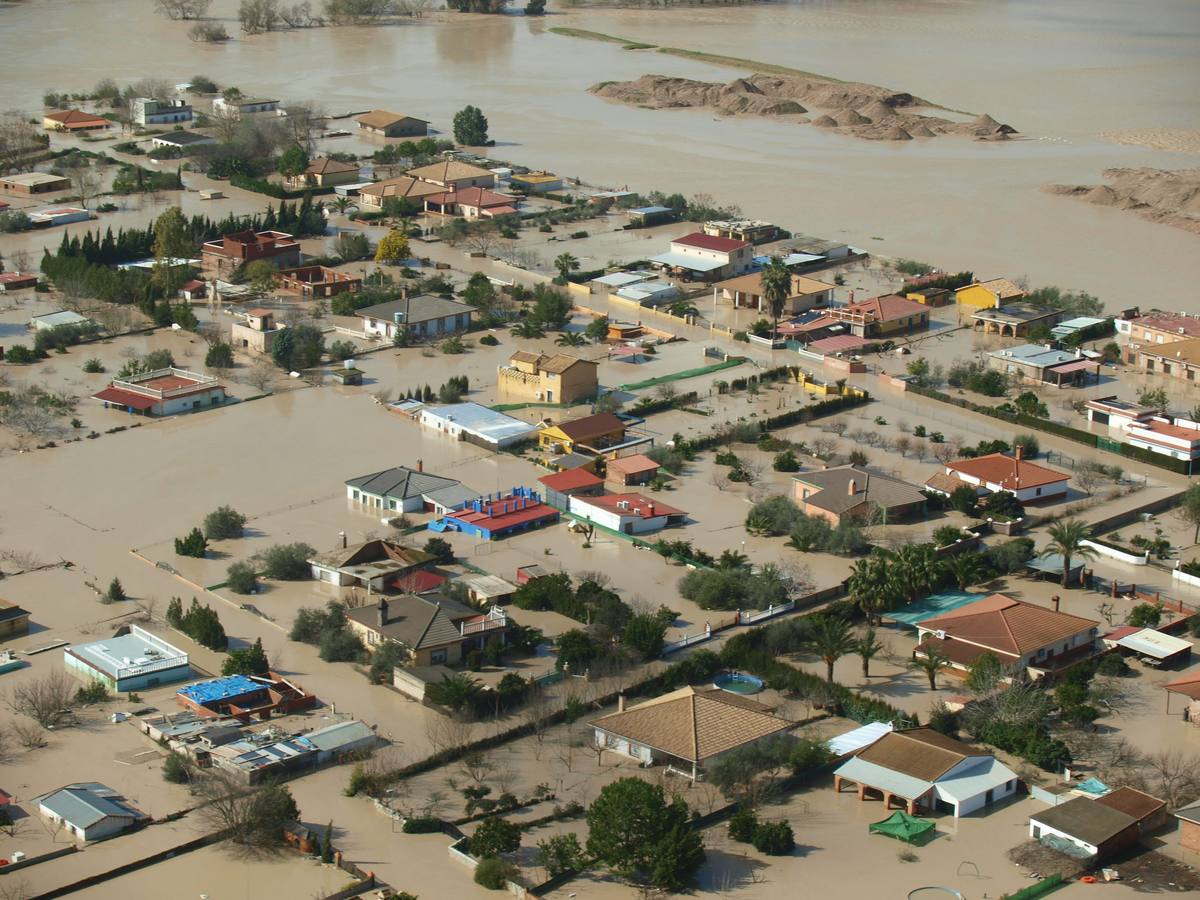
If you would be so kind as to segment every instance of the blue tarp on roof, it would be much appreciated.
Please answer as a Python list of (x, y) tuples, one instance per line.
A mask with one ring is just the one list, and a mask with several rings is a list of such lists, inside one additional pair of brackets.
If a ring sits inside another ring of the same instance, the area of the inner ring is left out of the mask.
[(1105, 783), (1093, 777), (1091, 777), (1074, 786), (1077, 789), (1096, 796), (1100, 796), (1109, 793), (1110, 789)]
[(202, 705), (226, 700), (264, 689), (264, 685), (244, 675), (234, 675), (202, 682), (179, 689), (177, 693), (185, 696), (194, 702)]

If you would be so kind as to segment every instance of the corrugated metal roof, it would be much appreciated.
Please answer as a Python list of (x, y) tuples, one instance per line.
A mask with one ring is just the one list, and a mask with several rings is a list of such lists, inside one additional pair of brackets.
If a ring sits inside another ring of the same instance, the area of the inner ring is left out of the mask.
[(1185, 651), (1190, 651), (1192, 647), (1191, 642), (1150, 628), (1145, 628), (1119, 639), (1116, 643), (1120, 646), (1140, 654), (1157, 659), (1163, 659)]
[(712, 271), (728, 265), (727, 261), (705, 259), (677, 252), (669, 252), (650, 257), (649, 261), (668, 266), (702, 272)]
[(893, 724), (885, 722), (875, 722), (834, 737), (826, 741), (826, 746), (835, 756), (843, 756), (869, 746), (893, 730)]

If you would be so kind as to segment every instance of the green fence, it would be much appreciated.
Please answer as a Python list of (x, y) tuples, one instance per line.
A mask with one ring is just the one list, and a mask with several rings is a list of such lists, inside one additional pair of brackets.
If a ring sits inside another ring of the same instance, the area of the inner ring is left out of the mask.
[(740, 365), (746, 360), (741, 357), (733, 357), (723, 362), (665, 375), (637, 382), (620, 385), (618, 389), (622, 391), (635, 391), (651, 387), (668, 382), (707, 375)]
[(1033, 900), (1046, 895), (1063, 886), (1064, 880), (1062, 874), (1056, 873), (1039, 882), (1021, 889), (1013, 893), (1003, 895), (1001, 900)]

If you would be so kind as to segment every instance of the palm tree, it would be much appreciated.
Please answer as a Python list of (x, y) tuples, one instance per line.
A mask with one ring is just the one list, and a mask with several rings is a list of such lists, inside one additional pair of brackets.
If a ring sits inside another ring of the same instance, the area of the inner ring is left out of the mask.
[(931, 644), (924, 643), (917, 647), (923, 656), (915, 656), (909, 663), (910, 668), (924, 672), (929, 682), (930, 690), (937, 690), (936, 679), (939, 671), (947, 665), (950, 661), (947, 655), (939, 648)]
[(574, 255), (569, 252), (565, 252), (556, 257), (553, 264), (559, 271), (561, 280), (565, 282), (570, 272), (580, 269), (580, 262)]
[(1092, 528), (1085, 522), (1078, 519), (1070, 519), (1052, 524), (1048, 530), (1051, 541), (1039, 555), (1045, 557), (1057, 554), (1062, 556), (1063, 568), (1061, 584), (1064, 589), (1069, 586), (1071, 563), (1074, 557), (1089, 559), (1094, 558), (1096, 554), (1094, 549), (1082, 543), (1092, 536)]
[(699, 315), (699, 311), (695, 304), (686, 300), (679, 300), (672, 303), (668, 309), (671, 315), (681, 318)]
[(341, 214), (345, 214), (353, 202), (349, 197), (339, 196), (330, 201), (331, 205), (335, 211)]
[(515, 335), (522, 338), (535, 339), (544, 337), (545, 333), (541, 325), (536, 319), (530, 318), (526, 318), (519, 322), (512, 330)]
[(715, 564), (716, 568), (728, 570), (743, 569), (749, 568), (749, 558), (741, 552), (729, 549), (724, 549)]
[(856, 651), (858, 643), (852, 633), (848, 622), (840, 617), (827, 614), (822, 614), (811, 618), (808, 639), (809, 646), (825, 662), (827, 669), (827, 682), (832, 683), (834, 666), (838, 659)]
[(773, 255), (770, 260), (760, 273), (762, 296), (768, 303), (773, 320), (772, 340), (777, 332), (779, 320), (791, 291), (791, 273), (779, 255)]
[(960, 590), (965, 590), (970, 586), (986, 580), (990, 574), (989, 568), (982, 556), (972, 553), (959, 553), (945, 560), (944, 565), (945, 570), (954, 580)]
[(854, 652), (861, 658), (863, 677), (868, 679), (870, 660), (876, 657), (884, 649), (882, 644), (877, 639), (874, 627), (869, 627), (857, 643)]
[(929, 593), (941, 580), (945, 564), (930, 544), (910, 544), (899, 549), (892, 554), (893, 572), (895, 578), (903, 587), (904, 598), (911, 602)]
[(847, 588), (853, 600), (866, 617), (869, 625), (878, 622), (882, 613), (890, 609), (898, 598), (895, 579), (891, 575), (887, 558), (877, 552), (869, 557), (856, 561), (847, 580)]
[(582, 334), (575, 332), (562, 332), (556, 339), (555, 344), (559, 346), (567, 346), (574, 347), (581, 346), (587, 343), (586, 339)]

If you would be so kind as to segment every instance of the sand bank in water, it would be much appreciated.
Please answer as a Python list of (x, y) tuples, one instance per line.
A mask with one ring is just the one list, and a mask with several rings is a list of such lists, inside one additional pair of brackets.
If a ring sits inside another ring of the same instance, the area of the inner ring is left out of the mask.
[(1136, 212), (1144, 218), (1200, 234), (1200, 169), (1166, 170), (1147, 168), (1114, 168), (1103, 171), (1103, 176), (1107, 183), (1102, 185), (1073, 185), (1051, 184), (1044, 187), (1047, 192), (1082, 199), (1094, 204)]
[[(930, 103), (910, 94), (868, 84), (759, 74), (724, 84), (650, 74), (633, 81), (601, 83), (589, 89), (596, 95), (625, 104), (655, 109), (695, 108), (712, 110), (727, 116), (769, 116), (831, 129), (863, 139), (899, 141), (943, 135), (960, 135), (982, 140), (1003, 140), (1016, 131), (985, 114), (969, 122), (953, 122), (947, 119), (918, 113), (916, 109), (931, 107)], [(811, 120), (803, 115), (813, 110), (819, 111)]]

